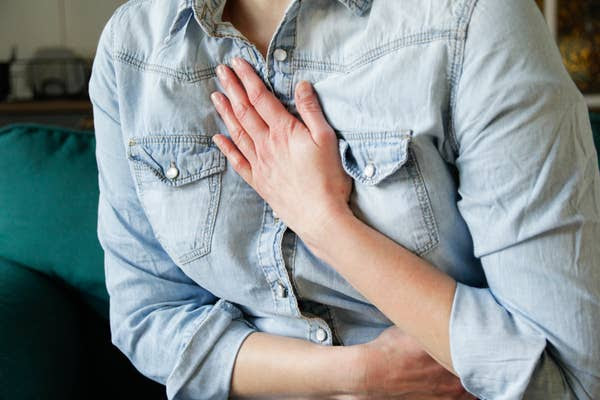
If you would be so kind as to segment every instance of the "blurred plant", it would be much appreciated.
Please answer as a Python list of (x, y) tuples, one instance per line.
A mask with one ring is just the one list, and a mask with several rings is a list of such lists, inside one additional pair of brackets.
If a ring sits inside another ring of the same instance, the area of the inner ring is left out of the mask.
[[(600, 93), (600, 0), (558, 0), (557, 28), (558, 34), (558, 46), (563, 58), (564, 64), (581, 91), (585, 93)], [(535, 0), (542, 10), (544, 9), (544, 0)]]
[(558, 44), (563, 57), (564, 63), (582, 92), (591, 93), (600, 93), (600, 0), (569, 0), (567, 1), (560, 1), (558, 13)]

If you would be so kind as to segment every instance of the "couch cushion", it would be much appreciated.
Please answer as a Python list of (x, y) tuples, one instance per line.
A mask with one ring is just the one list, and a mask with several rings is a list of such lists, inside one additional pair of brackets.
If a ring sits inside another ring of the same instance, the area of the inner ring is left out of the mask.
[(24, 125), (10, 125), (0, 129), (0, 211), (0, 256), (38, 271), (60, 279), (80, 292), (86, 301), (106, 317), (108, 313), (108, 296), (104, 282), (103, 253), (97, 238), (98, 177), (95, 156), (95, 139), (92, 131), (76, 131), (55, 127), (28, 124)]
[(67, 291), (57, 286), (46, 276), (0, 258), (0, 336), (0, 376), (5, 384), (0, 385), (0, 399), (27, 399), (42, 398), (47, 399), (72, 398), (75, 382), (73, 378), (77, 373), (77, 351), (80, 346), (80, 340), (77, 330), (76, 303), (69, 298)]
[(53, 400), (141, 398), (146, 400), (165, 399), (165, 387), (140, 374), (121, 351), (111, 343), (109, 322), (93, 312), (78, 300), (79, 294), (63, 282), (9, 261), (0, 258), (0, 338), (0, 383), (0, 399), (36, 399)]

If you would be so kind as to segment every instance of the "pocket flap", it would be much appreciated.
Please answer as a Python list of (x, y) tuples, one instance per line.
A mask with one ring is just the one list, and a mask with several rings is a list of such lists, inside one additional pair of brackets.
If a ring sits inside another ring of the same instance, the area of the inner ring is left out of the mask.
[(210, 136), (196, 135), (150, 135), (152, 136), (134, 137), (130, 138), (128, 144), (128, 158), (153, 172), (162, 182), (171, 186), (180, 186), (213, 174), (224, 171), (226, 167), (226, 159), (224, 155), (212, 141)]
[(368, 185), (375, 185), (399, 169), (408, 160), (408, 146), (412, 138), (413, 131), (409, 130), (362, 133), (340, 133), (339, 148), (343, 169), (358, 182)]

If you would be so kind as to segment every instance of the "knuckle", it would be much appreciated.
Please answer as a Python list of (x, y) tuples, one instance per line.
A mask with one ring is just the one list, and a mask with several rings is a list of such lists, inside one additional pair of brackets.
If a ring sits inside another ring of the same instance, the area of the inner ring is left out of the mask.
[(232, 162), (234, 170), (235, 170), (238, 172), (243, 170), (244, 165), (244, 161), (240, 155), (239, 154), (235, 154), (232, 158)]
[(240, 102), (235, 105), (234, 110), (234, 114), (236, 115), (237, 119), (241, 121), (247, 118), (250, 107), (250, 104), (249, 104), (245, 102)]
[(244, 130), (238, 125), (236, 125), (236, 126), (231, 133), (232, 137), (236, 142), (240, 142), (243, 138), (245, 134)]
[(288, 141), (288, 135), (279, 133), (275, 133), (271, 135), (271, 141), (270, 141), (274, 147), (275, 148), (270, 151), (274, 152), (278, 151), (275, 149), (283, 147), (287, 147)]
[(260, 166), (269, 165), (271, 164), (272, 156), (271, 151), (267, 148), (269, 147), (262, 147), (260, 153), (259, 151), (257, 155), (259, 160), (259, 164)]
[(322, 129), (315, 133), (323, 140), (321, 141), (323, 141), (327, 143), (336, 141), (337, 143), (337, 139), (334, 133), (333, 129), (329, 128), (325, 129)]
[(252, 141), (248, 136), (249, 135), (245, 135), (244, 139), (241, 144), (240, 146), (243, 148), (244, 152), (249, 154), (251, 155), (254, 151), (254, 145)]
[(239, 157), (235, 157), (233, 161), (233, 166), (236, 171), (240, 171), (242, 168), (242, 163)]
[(252, 90), (248, 92), (248, 98), (251, 104), (255, 106), (258, 105), (264, 101), (266, 97), (267, 93), (266, 89), (264, 88), (257, 88), (259, 89)]
[(294, 132), (299, 126), (299, 121), (295, 118), (291, 117), (293, 118), (281, 118), (279, 121), (277, 129), (282, 132), (288, 133), (290, 132)]
[(321, 108), (319, 104), (314, 96), (308, 96), (310, 97), (300, 100), (299, 106), (306, 112), (313, 113), (322, 111), (321, 110)]

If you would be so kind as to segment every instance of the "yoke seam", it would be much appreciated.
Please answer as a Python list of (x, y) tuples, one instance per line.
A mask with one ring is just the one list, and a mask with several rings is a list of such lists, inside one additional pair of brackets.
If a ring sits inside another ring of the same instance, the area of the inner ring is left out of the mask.
[(199, 82), (217, 76), (215, 71), (216, 65), (211, 65), (205, 68), (188, 71), (183, 70), (179, 70), (165, 66), (146, 62), (127, 52), (121, 50), (119, 51), (115, 51), (115, 58), (119, 61), (132, 67), (140, 71), (154, 72), (172, 77), (179, 81), (186, 81), (192, 83)]
[(316, 70), (326, 72), (332, 72), (347, 73), (370, 63), (398, 49), (415, 45), (425, 44), (446, 39), (453, 39), (454, 30), (451, 29), (436, 31), (425, 31), (402, 37), (375, 48), (369, 50), (355, 60), (345, 64), (333, 63), (300, 58), (294, 59), (293, 66), (298, 70)]
[[(343, 64), (312, 60), (307, 58), (294, 58), (291, 64), (292, 71), (303, 70), (310, 70), (328, 72), (347, 73), (366, 65), (401, 48), (444, 40), (451, 40), (455, 37), (457, 32), (452, 29), (420, 32), (397, 39), (375, 48), (369, 50), (352, 62)], [(216, 65), (209, 65), (203, 68), (188, 70), (177, 69), (166, 66), (148, 62), (125, 50), (113, 50), (113, 58), (142, 72), (147, 71), (167, 75), (179, 81), (194, 83), (209, 79), (216, 76)], [(222, 63), (229, 63), (225, 59)]]

